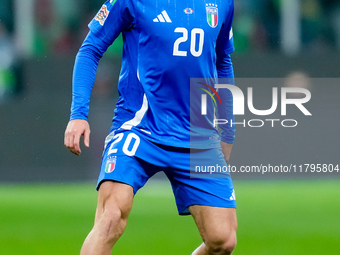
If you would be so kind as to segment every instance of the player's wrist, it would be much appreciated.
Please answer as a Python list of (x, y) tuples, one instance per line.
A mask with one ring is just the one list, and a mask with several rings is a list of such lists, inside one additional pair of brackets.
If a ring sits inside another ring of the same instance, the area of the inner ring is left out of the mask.
[(83, 120), (87, 121), (88, 119), (88, 117), (84, 115), (80, 114), (71, 114), (69, 121), (76, 120)]
[(235, 139), (235, 137), (225, 136), (221, 135), (221, 142), (223, 142), (229, 144), (233, 144)]

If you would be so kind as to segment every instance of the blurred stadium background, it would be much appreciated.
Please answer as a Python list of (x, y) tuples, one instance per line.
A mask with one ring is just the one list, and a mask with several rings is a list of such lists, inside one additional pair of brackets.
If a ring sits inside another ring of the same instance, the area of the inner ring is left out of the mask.
[[(0, 9), (0, 254), (76, 254), (92, 223), (96, 194), (94, 190), (104, 139), (109, 130), (117, 93), (117, 83), (120, 66), (122, 39), (118, 38), (101, 61), (93, 93), (90, 111), (91, 137), (91, 148), (83, 150), (82, 156), (76, 158), (63, 147), (63, 134), (69, 117), (72, 71), (75, 55), (88, 30), (86, 26), (102, 4), (103, 0), (1, 0)], [(301, 76), (310, 78), (308, 87), (313, 95), (307, 106), (314, 116), (306, 118), (298, 112), (288, 117), (299, 119), (299, 126), (293, 129), (263, 127), (258, 129), (238, 127), (237, 138), (230, 163), (237, 166), (264, 164), (281, 165), (312, 163), (339, 164), (340, 126), (339, 110), (340, 106), (340, 0), (235, 0), (234, 36), (236, 51), (232, 56), (236, 77), (240, 79), (240, 88), (254, 87), (255, 106), (267, 108), (270, 103), (270, 88), (281, 86), (268, 82), (280, 83), (298, 72)], [(235, 173), (234, 177), (239, 207), (239, 246), (234, 254), (337, 254), (340, 241), (340, 206), (339, 173), (327, 174), (256, 175)], [(191, 218), (176, 217), (176, 210), (169, 186), (162, 184), (163, 176), (158, 176), (139, 196), (134, 207), (126, 236), (119, 244), (116, 251), (122, 254), (181, 254), (188, 254), (200, 241)], [(248, 113), (244, 118), (256, 118)], [(267, 81), (266, 85), (260, 85), (261, 81)]]

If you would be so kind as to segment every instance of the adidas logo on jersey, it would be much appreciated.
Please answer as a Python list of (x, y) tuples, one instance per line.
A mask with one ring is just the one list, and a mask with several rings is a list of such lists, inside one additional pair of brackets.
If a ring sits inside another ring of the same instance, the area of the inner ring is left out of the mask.
[(168, 23), (172, 23), (172, 22), (166, 11), (165, 10), (161, 12), (162, 13), (158, 15), (157, 18), (153, 19), (153, 22), (160, 22), (164, 23), (164, 22)]

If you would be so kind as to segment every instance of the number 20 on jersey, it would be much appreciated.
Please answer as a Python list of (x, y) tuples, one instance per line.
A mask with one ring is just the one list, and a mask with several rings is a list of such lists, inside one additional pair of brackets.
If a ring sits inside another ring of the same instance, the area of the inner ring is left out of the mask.
[[(190, 52), (194, 57), (198, 57), (201, 56), (203, 50), (204, 40), (204, 30), (199, 28), (195, 28), (191, 30), (190, 35)], [(187, 29), (183, 27), (179, 27), (174, 30), (175, 33), (179, 33), (183, 35), (177, 39), (174, 43), (173, 50), (173, 55), (175, 56), (179, 56), (186, 57), (188, 53), (188, 52), (184, 50), (179, 49), (184, 47), (180, 44), (187, 42), (189, 33)], [(198, 48), (197, 46), (198, 43)]]

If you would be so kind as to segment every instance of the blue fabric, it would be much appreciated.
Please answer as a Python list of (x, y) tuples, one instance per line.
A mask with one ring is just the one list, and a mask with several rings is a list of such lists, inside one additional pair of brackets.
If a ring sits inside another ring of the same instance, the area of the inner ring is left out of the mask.
[[(139, 189), (145, 185), (149, 178), (158, 172), (163, 171), (167, 176), (171, 183), (179, 214), (184, 215), (189, 213), (188, 208), (192, 205), (201, 205), (217, 207), (236, 208), (236, 203), (233, 185), (221, 148), (215, 148), (204, 150), (196, 150), (158, 145), (131, 131), (115, 131), (110, 137), (104, 151), (102, 160), (101, 171), (98, 179), (97, 190), (104, 181), (115, 181), (127, 184), (133, 187), (135, 195)], [(218, 166), (226, 171), (206, 172), (207, 167), (212, 167)]]
[[(220, 139), (229, 143), (233, 143), (235, 135), (235, 128), (227, 125), (221, 127), (222, 131), (221, 137), (212, 124), (213, 114), (210, 110), (208, 115), (200, 118), (199, 126), (192, 125), (193, 116), (190, 107), (200, 108), (200, 98), (192, 98), (190, 91), (190, 79), (195, 78), (211, 79), (222, 78), (228, 78), (233, 83), (233, 69), (230, 55), (234, 50), (233, 39), (231, 35), (231, 28), (234, 11), (233, 1), (218, 0), (213, 2), (198, 0), (142, 0), (138, 1), (132, 0), (106, 1), (89, 25), (90, 31), (77, 56), (74, 68), (73, 83), (73, 98), (71, 112), (71, 119), (87, 119), (88, 115), (90, 96), (99, 60), (118, 35), (122, 33), (124, 42), (123, 51), (122, 66), (118, 84), (119, 98), (117, 102), (111, 131), (119, 129), (132, 130), (150, 140), (157, 143), (176, 147), (209, 148), (218, 147)], [(233, 119), (232, 96), (229, 91), (219, 91), (223, 104), (217, 111), (218, 118)], [(212, 24), (208, 22), (209, 11), (212, 7), (218, 10), (218, 24)], [(198, 101), (192, 105), (193, 100)]]
[(70, 119), (83, 119), (87, 120), (88, 116), (90, 99), (92, 89), (95, 79), (98, 65), (101, 58), (108, 47), (108, 45), (106, 45), (97, 38), (93, 33), (89, 33), (81, 47), (76, 57), (74, 68), (73, 77), (73, 89), (72, 98), (71, 115)]

